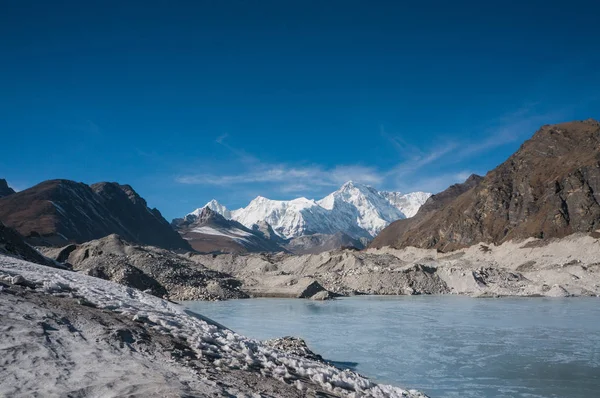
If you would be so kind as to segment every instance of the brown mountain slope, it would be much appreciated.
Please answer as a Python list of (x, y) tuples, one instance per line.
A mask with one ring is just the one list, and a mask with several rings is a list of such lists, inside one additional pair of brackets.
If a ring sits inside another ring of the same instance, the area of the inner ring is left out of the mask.
[(61, 246), (69, 242), (80, 243), (104, 237), (114, 233), (118, 234), (128, 241), (171, 249), (190, 249), (189, 245), (172, 228), (156, 209), (149, 209), (144, 200), (129, 186), (123, 186), (116, 183), (100, 183), (92, 186), (67, 180), (49, 180), (23, 191), (0, 198), (0, 220), (6, 225), (15, 229), (30, 242), (37, 244)]
[(544, 126), (514, 154), (502, 164), (488, 173), (479, 184), (456, 197), (440, 208), (427, 212), (427, 207), (411, 222), (399, 225), (394, 223), (382, 231), (370, 247), (392, 246), (397, 248), (411, 246), (448, 251), (481, 242), (498, 243), (509, 240), (531, 237), (545, 238), (562, 237), (575, 232), (590, 232), (600, 228), (600, 122), (591, 120), (581, 121)]
[(375, 239), (370, 243), (369, 247), (376, 248), (387, 246), (395, 246), (397, 237), (402, 236), (410, 230), (418, 225), (424, 220), (428, 218), (430, 214), (434, 213), (451, 202), (459, 196), (473, 188), (481, 182), (484, 177), (473, 174), (463, 183), (453, 185), (441, 192), (430, 197), (418, 211), (416, 215), (410, 218), (398, 220), (392, 223), (377, 235)]

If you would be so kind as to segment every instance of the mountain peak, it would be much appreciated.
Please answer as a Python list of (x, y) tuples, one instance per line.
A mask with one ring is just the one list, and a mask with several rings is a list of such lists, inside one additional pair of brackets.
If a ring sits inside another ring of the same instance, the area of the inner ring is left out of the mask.
[(268, 201), (271, 201), (271, 199), (269, 199), (263, 196), (259, 195), (258, 195), (250, 202), (253, 203), (260, 203)]
[(373, 188), (368, 185), (351, 180), (350, 180), (343, 184), (339, 190), (340, 191), (345, 191), (355, 189), (360, 189), (358, 190), (365, 189), (371, 189)]
[[(391, 222), (414, 214), (431, 194), (417, 193), (407, 196), (396, 192), (391, 193), (381, 192), (367, 185), (349, 180), (336, 191), (317, 201), (303, 197), (290, 200), (272, 200), (259, 195), (244, 208), (229, 212), (230, 217), (224, 217), (236, 221), (251, 229), (263, 222), (267, 223), (277, 235), (287, 239), (304, 235), (321, 234), (329, 235), (341, 232), (355, 239), (370, 239)], [(207, 206), (222, 214), (217, 208), (212, 206), (217, 201), (211, 201)], [(199, 216), (200, 208), (194, 215)]]
[(226, 207), (216, 200), (213, 199), (207, 203), (202, 207), (198, 208), (192, 212), (187, 215), (186, 218), (190, 216), (193, 218), (198, 217), (203, 213), (204, 209), (209, 209), (227, 219), (231, 219), (231, 213)]
[(225, 219), (221, 215), (209, 207), (207, 206), (203, 207), (196, 220), (196, 222), (200, 223), (204, 223), (208, 221), (213, 219), (218, 220)]

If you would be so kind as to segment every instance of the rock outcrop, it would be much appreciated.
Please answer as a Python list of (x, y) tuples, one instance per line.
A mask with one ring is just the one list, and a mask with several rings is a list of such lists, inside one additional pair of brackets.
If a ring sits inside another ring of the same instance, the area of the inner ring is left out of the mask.
[(107, 236), (114, 233), (119, 235), (131, 242), (171, 249), (191, 250), (190, 246), (171, 227), (158, 210), (148, 208), (146, 202), (130, 186), (113, 183), (100, 183), (89, 186), (85, 184), (67, 180), (48, 180), (28, 189), (0, 198), (0, 221), (15, 229), (31, 243), (37, 245), (63, 246), (68, 243), (81, 243)]
[[(159, 297), (165, 297), (175, 300), (208, 300), (249, 297), (239, 289), (241, 283), (227, 274), (207, 269), (200, 264), (193, 262), (170, 251), (150, 246), (137, 246), (127, 242), (117, 235), (110, 235), (104, 238), (79, 245), (75, 248), (69, 247), (67, 261), (76, 270), (101, 279), (109, 280), (144, 291)], [(65, 251), (58, 251), (59, 255)]]
[(389, 246), (399, 248), (410, 246), (449, 251), (484, 242), (499, 244), (513, 239), (538, 238), (560, 238), (577, 232), (592, 233), (600, 227), (600, 122), (591, 120), (581, 121), (544, 126), (514, 154), (506, 161), (486, 175), (484, 179), (448, 202), (429, 210), (435, 203), (425, 204), (413, 221), (396, 223), (383, 230), (370, 247)]

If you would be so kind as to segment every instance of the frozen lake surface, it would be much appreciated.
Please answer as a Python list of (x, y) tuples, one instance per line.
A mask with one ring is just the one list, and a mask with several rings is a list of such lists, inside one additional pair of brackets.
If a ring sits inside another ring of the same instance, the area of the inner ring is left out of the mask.
[(595, 398), (600, 396), (600, 298), (570, 298), (566, 299), (528, 298), (478, 299), (459, 296), (415, 296), (411, 297), (359, 296), (324, 302), (295, 299), (255, 299), (218, 302), (187, 302), (187, 306), (238, 332), (253, 338), (264, 339), (289, 335), (304, 338), (312, 350), (331, 361), (355, 363), (355, 370), (377, 381), (420, 390), (433, 397), (544, 397)]

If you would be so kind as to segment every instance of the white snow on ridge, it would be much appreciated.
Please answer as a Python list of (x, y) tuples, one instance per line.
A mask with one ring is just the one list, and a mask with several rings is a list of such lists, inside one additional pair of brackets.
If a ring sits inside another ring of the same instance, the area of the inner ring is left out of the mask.
[[(250, 202), (246, 208), (239, 209), (232, 212), (232, 219), (239, 222), (249, 228), (260, 221), (264, 221), (270, 224), (273, 228), (275, 232), (284, 237), (299, 236), (307, 229), (307, 219), (301, 215), (311, 209), (318, 210), (318, 206), (315, 201), (304, 198), (300, 198), (288, 201), (281, 201), (268, 199), (260, 196)], [(320, 216), (325, 217), (324, 212), (321, 212)]]
[(232, 238), (236, 240), (243, 241), (247, 241), (246, 237), (254, 236), (250, 233), (237, 228), (231, 229), (220, 229), (208, 226), (202, 226), (192, 229), (191, 232), (193, 232), (208, 235), (222, 236), (225, 237)]
[(217, 201), (213, 199), (204, 206), (200, 208), (197, 209), (188, 215), (193, 215), (197, 217), (199, 216), (204, 208), (208, 208), (221, 215), (225, 218), (227, 219), (231, 219), (231, 213), (225, 206), (221, 204)]
[[(247, 207), (232, 211), (214, 200), (205, 205), (225, 217), (239, 222), (249, 228), (261, 221), (269, 223), (277, 234), (285, 238), (291, 238), (316, 233), (333, 234), (341, 231), (356, 239), (364, 238), (371, 239), (392, 222), (400, 219), (414, 216), (423, 203), (432, 195), (428, 193), (418, 192), (403, 194), (396, 192), (378, 191), (372, 187), (348, 181), (338, 190), (318, 201), (302, 198), (286, 201), (272, 200), (260, 196), (251, 201)], [(189, 214), (198, 216), (204, 208), (200, 208)]]
[(250, 370), (259, 369), (262, 374), (296, 385), (301, 390), (305, 388), (300, 378), (307, 378), (324, 389), (341, 397), (375, 397), (379, 398), (426, 397), (415, 390), (407, 391), (394, 386), (376, 384), (354, 372), (347, 370), (340, 370), (332, 366), (300, 357), (265, 346), (258, 340), (249, 339), (223, 327), (202, 316), (195, 315), (181, 306), (112, 282), (69, 271), (59, 270), (0, 255), (0, 279), (14, 281), (20, 276), (26, 280), (39, 286), (48, 293), (71, 291), (83, 297), (101, 309), (110, 310), (143, 323), (159, 332), (184, 338), (197, 355), (217, 358), (214, 363), (216, 368), (221, 367)]

